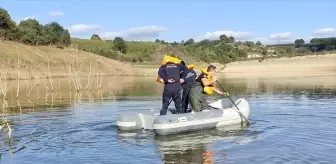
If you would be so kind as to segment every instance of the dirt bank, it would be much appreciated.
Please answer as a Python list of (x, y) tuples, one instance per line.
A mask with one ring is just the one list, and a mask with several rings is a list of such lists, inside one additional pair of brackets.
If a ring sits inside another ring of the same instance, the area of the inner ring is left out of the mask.
[(9, 79), (16, 79), (19, 75), (21, 79), (33, 79), (44, 78), (45, 76), (49, 76), (49, 69), (51, 77), (66, 77), (70, 74), (81, 76), (87, 76), (88, 74), (99, 73), (105, 75), (136, 75), (130, 64), (124, 63), (87, 52), (77, 51), (73, 48), (66, 48), (62, 49), (49, 46), (30, 46), (19, 43), (6, 41), (0, 41), (0, 60), (1, 64), (0, 71), (3, 73), (7, 73), (6, 75), (2, 74), (2, 75)]
[(225, 69), (221, 71), (221, 76), (228, 78), (276, 78), (301, 77), (309, 77), (328, 76), (332, 76), (336, 77), (336, 54), (328, 54), (326, 55), (318, 55), (304, 56), (288, 58), (268, 59), (261, 62), (257, 60), (243, 61), (235, 62), (227, 64)]

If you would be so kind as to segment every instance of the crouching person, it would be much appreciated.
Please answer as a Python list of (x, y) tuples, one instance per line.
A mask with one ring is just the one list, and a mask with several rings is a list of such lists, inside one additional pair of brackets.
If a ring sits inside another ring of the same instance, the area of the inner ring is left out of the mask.
[(214, 75), (215, 73), (216, 67), (212, 65), (211, 65), (209, 66), (208, 66), (207, 70), (201, 69), (202, 73), (200, 74), (196, 80), (196, 84), (191, 87), (189, 95), (189, 99), (192, 111), (197, 112), (199, 112), (205, 109), (206, 109), (210, 108), (206, 100), (206, 95), (212, 95), (213, 91), (221, 95), (222, 95), (226, 94), (215, 88), (214, 85), (217, 79)]

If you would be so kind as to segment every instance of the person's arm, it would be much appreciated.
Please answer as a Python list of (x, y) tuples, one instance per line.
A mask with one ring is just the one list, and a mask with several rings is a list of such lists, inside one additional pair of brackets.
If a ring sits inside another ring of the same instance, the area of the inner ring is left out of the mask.
[(182, 78), (183, 82), (185, 82), (189, 81), (191, 77), (189, 73), (190, 72), (183, 72), (182, 75), (181, 80)]
[(197, 78), (197, 74), (193, 69), (192, 71), (194, 74), (193, 78), (196, 79)]
[(162, 80), (166, 83), (168, 83), (168, 78), (167, 78), (165, 70), (161, 67), (160, 66), (158, 73), (161, 79), (164, 79)]
[[(179, 67), (180, 72), (183, 71), (183, 75), (185, 78), (186, 74), (187, 70), (188, 72), (188, 68), (184, 65), (178, 64), (178, 69)], [(183, 78), (183, 77), (182, 76), (182, 78)]]
[(180, 79), (180, 83), (184, 83), (186, 80), (187, 73), (188, 69), (186, 66), (180, 64), (178, 65), (180, 72), (183, 71), (182, 76)]
[(224, 95), (225, 93), (215, 87), (213, 87), (214, 91), (218, 94), (220, 95)]

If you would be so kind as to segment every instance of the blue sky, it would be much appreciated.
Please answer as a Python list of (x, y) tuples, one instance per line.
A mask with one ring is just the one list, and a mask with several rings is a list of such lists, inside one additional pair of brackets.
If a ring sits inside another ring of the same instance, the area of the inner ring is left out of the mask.
[(276, 2), (272, 0), (203, 0), (112, 0), (1, 0), (0, 6), (8, 10), (13, 20), (18, 22), (26, 18), (35, 18), (44, 24), (53, 21), (57, 21), (69, 30), (74, 37), (89, 38), (94, 32), (107, 39), (112, 39), (116, 36), (120, 36), (127, 40), (154, 40), (157, 38), (169, 41), (177, 41), (186, 40), (193, 37), (195, 40), (208, 39), (216, 39), (222, 34), (232, 35), (239, 40), (259, 40), (265, 44), (282, 43), (291, 42), (297, 38), (302, 38), (308, 41), (313, 37), (323, 37), (336, 36), (336, 21), (334, 20), (336, 13), (334, 6), (336, 6), (336, 1), (332, 0), (284, 0)]

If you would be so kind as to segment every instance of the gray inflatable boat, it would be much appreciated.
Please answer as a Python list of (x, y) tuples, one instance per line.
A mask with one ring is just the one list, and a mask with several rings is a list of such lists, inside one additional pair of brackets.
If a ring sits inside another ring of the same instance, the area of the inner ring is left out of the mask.
[[(133, 112), (125, 113), (119, 116), (116, 124), (119, 130), (129, 130), (148, 129), (153, 130), (158, 135), (167, 135), (174, 134), (208, 128), (212, 128), (242, 123), (246, 121), (241, 117), (236, 108), (228, 99), (221, 99), (216, 101), (209, 104), (213, 109), (209, 110), (204, 110), (201, 112), (196, 112), (180, 114), (172, 114), (172, 112), (167, 112), (167, 115), (161, 116), (159, 114), (159, 110), (153, 110)], [(250, 113), (250, 108), (248, 102), (244, 99), (239, 99), (235, 101), (235, 103), (241, 112), (247, 119)]]

